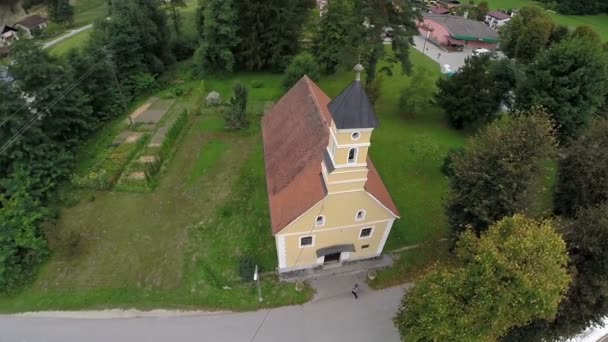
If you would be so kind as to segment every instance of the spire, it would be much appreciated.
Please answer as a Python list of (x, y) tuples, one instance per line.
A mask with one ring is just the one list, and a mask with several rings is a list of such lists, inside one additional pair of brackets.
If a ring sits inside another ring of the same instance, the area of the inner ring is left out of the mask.
[(361, 73), (364, 69), (363, 65), (362, 65), (359, 63), (353, 68), (356, 72), (356, 81), (360, 81), (361, 79)]

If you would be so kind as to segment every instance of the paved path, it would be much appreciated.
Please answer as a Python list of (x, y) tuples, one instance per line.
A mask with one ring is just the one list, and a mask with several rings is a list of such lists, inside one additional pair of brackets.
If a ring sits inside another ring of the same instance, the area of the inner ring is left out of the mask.
[[(418, 35), (414, 37), (415, 48), (422, 52), (441, 65), (448, 64), (452, 67), (450, 68), (455, 71), (459, 68), (464, 65), (465, 58), (472, 55), (472, 49), (465, 49), (461, 52), (456, 51), (454, 52), (449, 52), (435, 45), (429, 41), (425, 44), (425, 40), (423, 36)], [(442, 55), (438, 58), (439, 53)]]
[(43, 44), (42, 48), (45, 49), (49, 48), (63, 41), (64, 40), (69, 38), (80, 33), (93, 27), (93, 24), (90, 24), (83, 27), (77, 29), (71, 30), (67, 33), (55, 39), (44, 44)]
[[(330, 295), (301, 306), (294, 306), (256, 312), (207, 314), (177, 317), (171, 316), (105, 319), (81, 319), (38, 317), (0, 316), (0, 342), (25, 341), (29, 342), (46, 341), (76, 342), (165, 341), (199, 341), (246, 342), (251, 340), (259, 326), (264, 321), (254, 341), (275, 342), (301, 342), (310, 341), (319, 342), (332, 341), (367, 342), (372, 341), (399, 342), (398, 334), (391, 321), (399, 303), (403, 290), (399, 287), (373, 292), (365, 288), (361, 290), (359, 299), (355, 300), (350, 293), (350, 287), (339, 293), (334, 292)], [(350, 285), (349, 279), (343, 279)]]

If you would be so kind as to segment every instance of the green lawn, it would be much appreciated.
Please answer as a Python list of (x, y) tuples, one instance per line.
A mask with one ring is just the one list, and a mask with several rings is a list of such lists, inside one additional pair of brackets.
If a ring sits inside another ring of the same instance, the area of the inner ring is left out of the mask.
[(107, 0), (77, 0), (74, 4), (74, 27), (81, 27), (92, 23), (96, 20), (104, 17), (108, 15), (107, 6)]
[[(549, 13), (557, 23), (565, 25), (574, 28), (581, 25), (587, 25), (593, 28), (601, 36), (604, 41), (608, 40), (608, 15), (604, 14), (598, 15), (588, 15), (582, 16), (568, 15), (564, 15), (556, 13)], [(487, 0), (491, 10), (498, 9), (510, 9), (517, 8), (528, 5), (543, 5), (530, 0)]]
[(54, 55), (58, 56), (62, 56), (67, 54), (71, 50), (83, 46), (86, 41), (89, 37), (91, 32), (91, 29), (84, 31), (79, 33), (49, 48), (49, 52)]
[[(258, 305), (254, 284), (241, 282), (238, 268), (243, 260), (254, 259), (265, 273), (276, 268), (276, 251), (270, 228), (261, 137), (259, 123), (264, 107), (282, 95), (281, 74), (245, 73), (228, 78), (204, 80), (206, 91), (218, 90), (226, 101), (234, 83), (240, 81), (250, 86), (250, 128), (243, 132), (225, 132), (219, 110), (207, 107), (200, 116), (193, 115), (176, 152), (154, 191), (145, 193), (82, 191), (71, 192), (80, 201), (72, 207), (62, 208), (59, 221), (46, 229), (54, 254), (42, 268), (32, 285), (12, 297), (0, 298), (0, 311), (8, 312), (29, 310), (121, 307), (152, 308), (209, 308), (244, 310), (303, 302), (310, 298), (310, 289), (298, 294), (290, 284), (279, 284), (271, 274), (264, 277), (264, 303)], [(450, 148), (463, 145), (466, 136), (448, 127), (440, 110), (434, 109), (411, 118), (402, 116), (397, 104), (401, 90), (410, 80), (394, 65), (393, 76), (384, 76), (383, 92), (375, 108), (381, 124), (372, 137), (371, 155), (403, 217), (395, 223), (386, 250), (421, 242), (433, 243), (444, 236), (447, 228), (442, 203), (447, 187), (446, 180), (439, 170), (444, 156)], [(78, 170), (84, 170), (124, 124), (116, 121), (83, 148)], [(349, 71), (319, 80), (320, 87), (333, 97), (354, 79), (354, 73)], [(427, 69), (435, 77), (439, 76), (439, 65), (412, 49), (414, 67)], [(435, 260), (435, 256), (401, 259), (399, 267), (417, 266)], [(171, 70), (169, 74), (178, 79), (189, 67), (189, 63), (181, 63), (178, 70)], [(395, 280), (396, 268), (382, 279), (384, 284)], [(186, 104), (189, 100), (177, 99)]]

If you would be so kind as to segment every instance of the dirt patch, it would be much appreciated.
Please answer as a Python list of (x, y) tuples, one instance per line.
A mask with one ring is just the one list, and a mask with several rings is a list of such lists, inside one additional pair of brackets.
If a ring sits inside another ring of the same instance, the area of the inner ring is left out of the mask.
[(134, 123), (158, 123), (167, 112), (167, 110), (165, 109), (148, 109), (143, 113), (133, 120)]
[(119, 145), (123, 142), (134, 133), (134, 132), (127, 130), (125, 130), (115, 137), (110, 146), (115, 147)]
[(124, 141), (126, 143), (134, 143), (138, 141), (143, 135), (143, 133), (134, 132), (130, 132), (130, 133), (126, 138)]
[(145, 179), (145, 173), (143, 172), (133, 172), (129, 174), (128, 178), (132, 180), (141, 180)]
[(149, 108), (152, 104), (152, 98), (150, 101), (137, 108), (135, 111), (130, 114), (130, 117), (134, 120), (137, 118)]
[(141, 156), (138, 160), (138, 162), (144, 164), (153, 163), (157, 161), (157, 157), (155, 156)]

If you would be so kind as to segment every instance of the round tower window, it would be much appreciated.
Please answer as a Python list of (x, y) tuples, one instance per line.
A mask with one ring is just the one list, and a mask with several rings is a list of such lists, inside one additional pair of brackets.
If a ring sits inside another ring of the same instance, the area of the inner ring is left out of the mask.
[(353, 132), (351, 136), (352, 140), (358, 140), (360, 137), (360, 133), (358, 132)]

